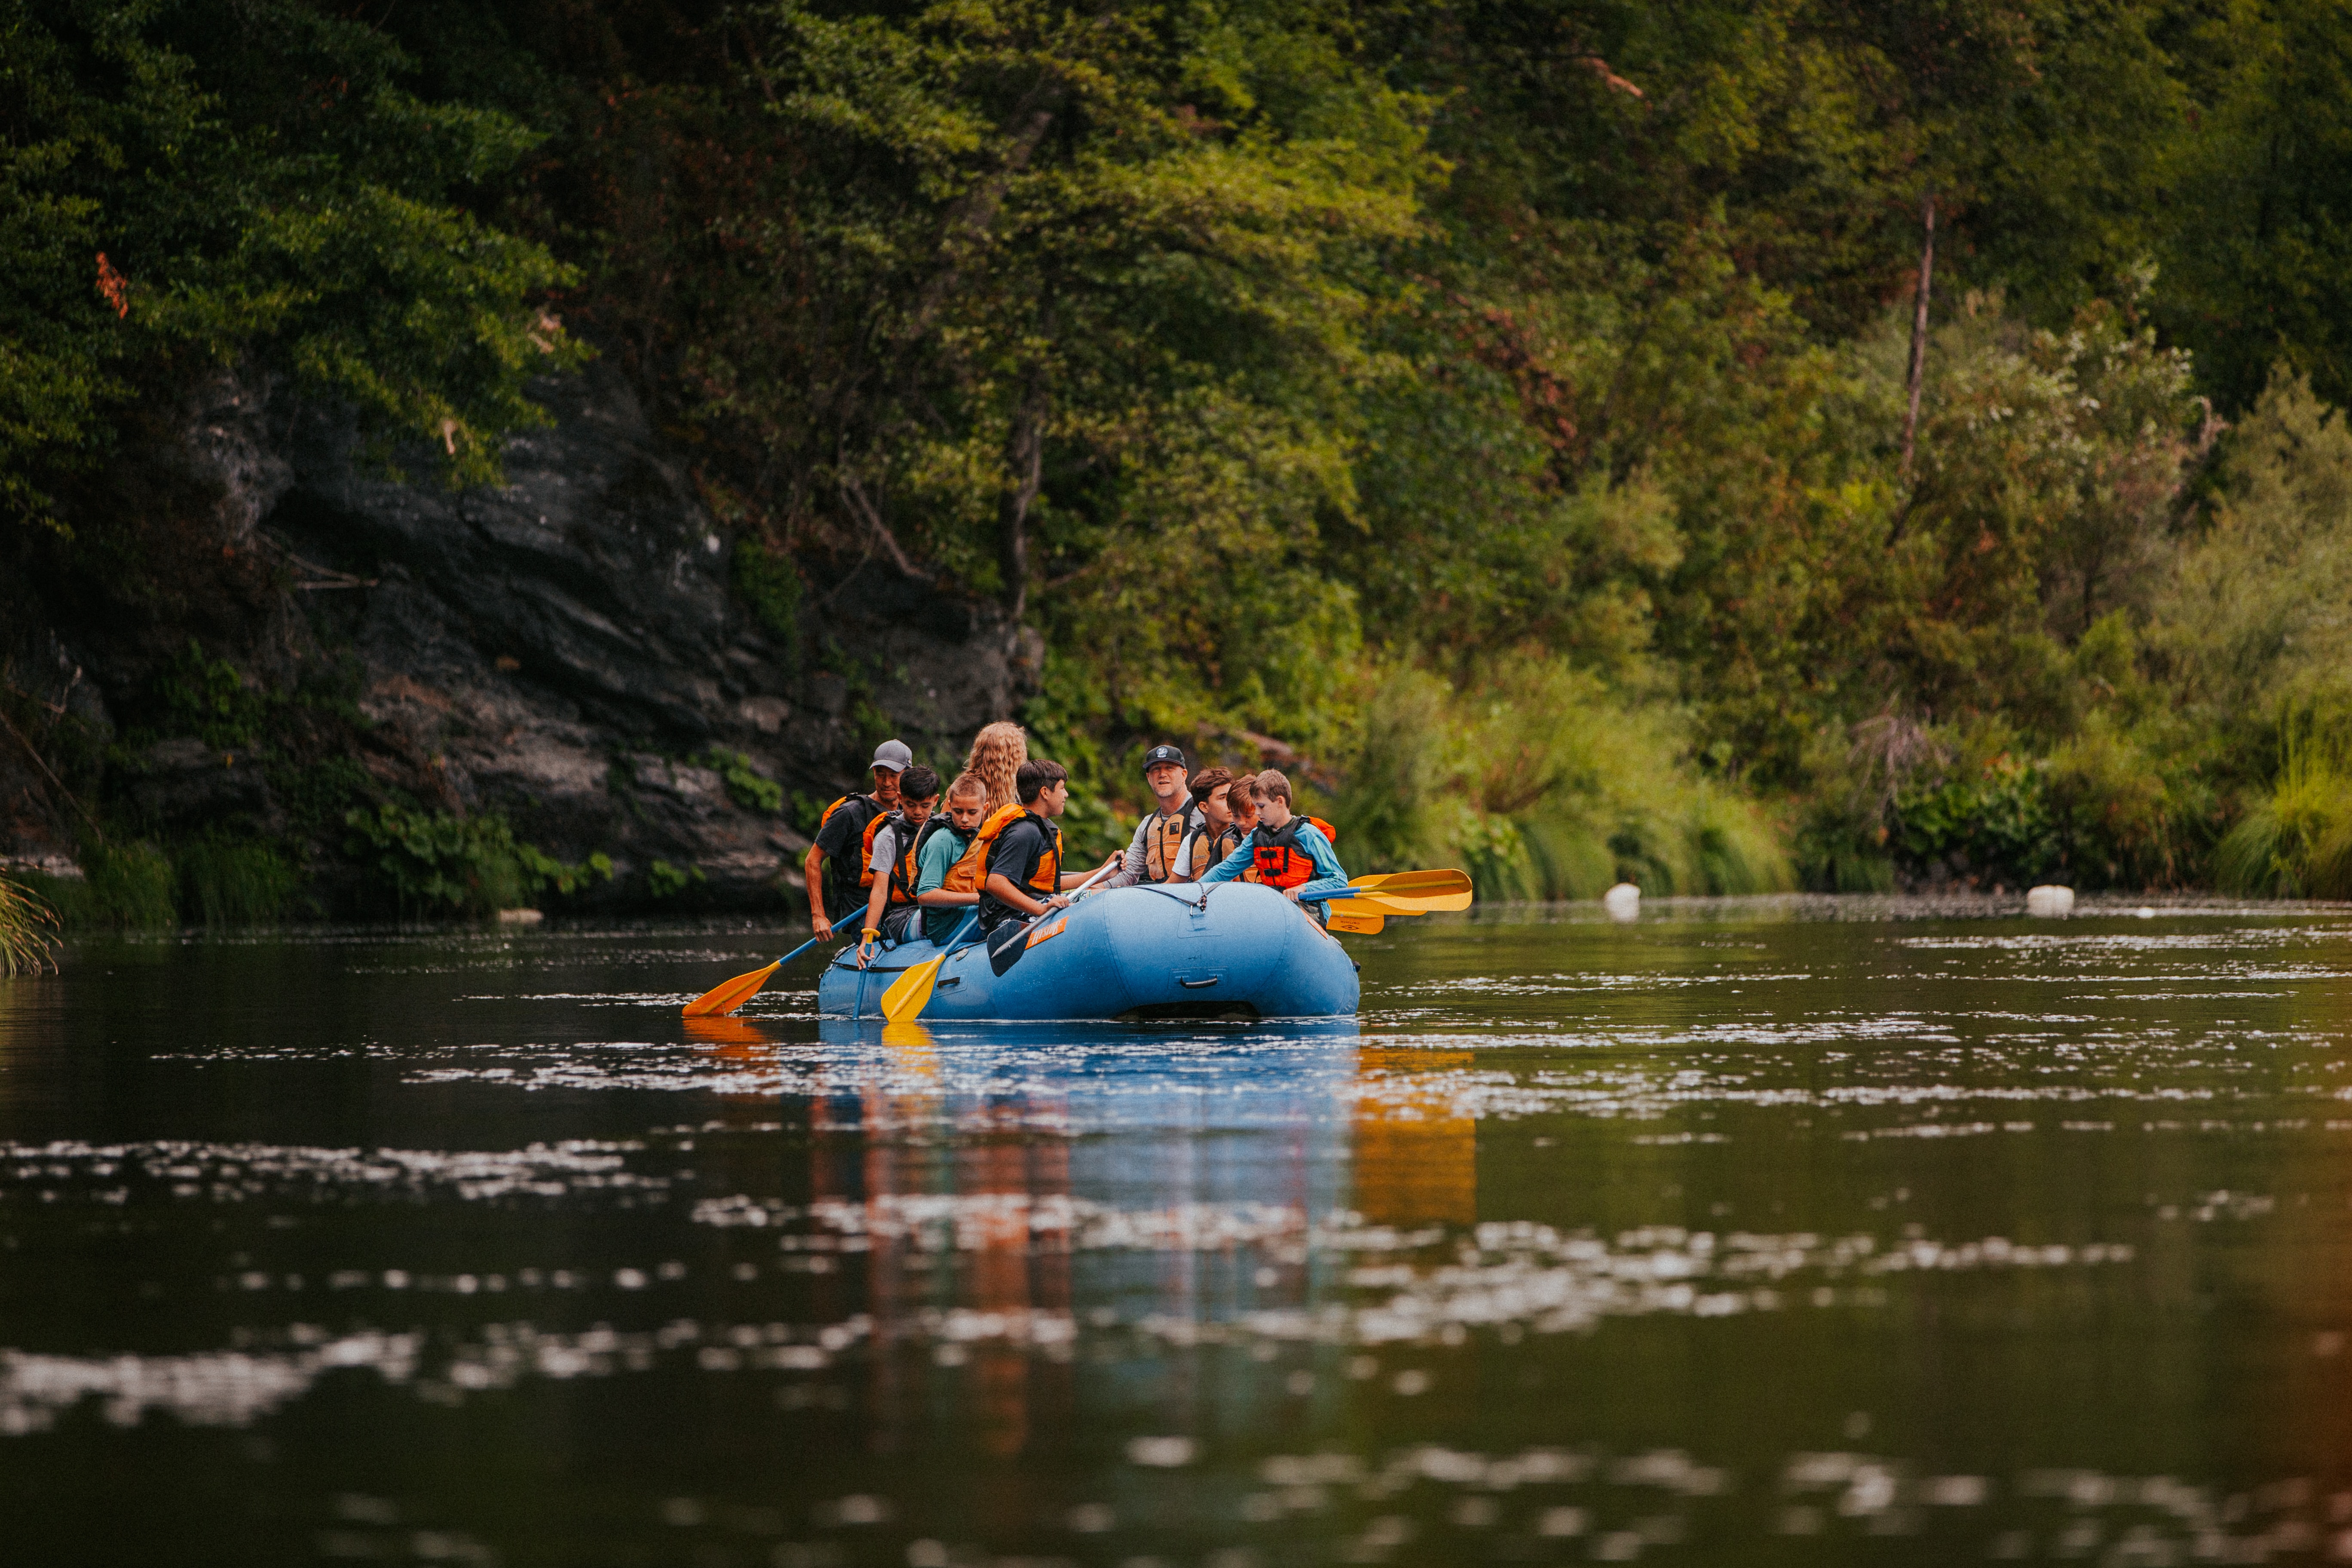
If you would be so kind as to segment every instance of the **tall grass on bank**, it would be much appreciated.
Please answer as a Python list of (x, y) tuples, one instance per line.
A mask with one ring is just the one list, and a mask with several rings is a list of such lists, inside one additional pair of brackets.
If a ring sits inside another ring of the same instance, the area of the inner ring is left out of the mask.
[(2289, 731), (2280, 772), (2268, 795), (2256, 800), (2220, 845), (2215, 855), (2216, 881), (2224, 890), (2250, 895), (2334, 899), (2352, 898), (2352, 763), (2341, 744), (2323, 740), (2307, 730)]
[(171, 860), (161, 849), (144, 842), (87, 847), (81, 856), (82, 879), (37, 878), (32, 886), (56, 911), (61, 927), (68, 931), (115, 931), (165, 930), (177, 926), (179, 918), (174, 891), (175, 873)]
[(1671, 712), (1627, 706), (1593, 679), (1549, 661), (1528, 659), (1503, 666), (1475, 690), (1452, 691), (1425, 670), (1391, 669), (1368, 697), (1360, 745), (1330, 806), (1349, 866), (1374, 871), (1446, 863), (1470, 871), (1483, 899), (1577, 900), (1595, 897), (1617, 880), (1631, 880), (1653, 894), (1738, 894), (1781, 890), (1795, 885), (1791, 864), (1778, 831), (1732, 785), (1704, 776), (1686, 761)]
[(49, 931), (57, 923), (56, 915), (36, 893), (4, 876), (0, 876), (0, 977), (37, 972), (47, 965), (50, 942)]

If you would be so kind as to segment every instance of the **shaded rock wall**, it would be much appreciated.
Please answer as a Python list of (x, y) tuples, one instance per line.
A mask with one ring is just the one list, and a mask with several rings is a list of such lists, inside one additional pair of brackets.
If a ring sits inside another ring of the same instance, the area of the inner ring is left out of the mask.
[[(598, 370), (541, 389), (557, 423), (510, 443), (504, 487), (464, 491), (389, 477), (342, 423), (223, 382), (188, 405), (166, 458), (183, 500), (177, 530), (198, 540), (182, 576), (186, 604), (109, 602), (105, 588), (56, 571), (18, 592), (5, 647), (13, 685), (54, 707), (68, 697), (103, 731), (196, 629), (257, 682), (280, 690), (331, 667), (351, 684), (362, 721), (319, 744), (345, 747), (374, 780), (450, 813), (504, 812), (520, 837), (567, 860), (609, 853), (618, 872), (602, 900), (641, 901), (654, 860), (702, 872), (701, 898), (729, 907), (772, 903), (797, 887), (802, 838), (787, 817), (739, 804), (707, 759), (720, 749), (804, 799), (828, 800), (858, 779), (879, 718), (934, 764), (952, 764), (979, 724), (1007, 714), (1034, 689), (1039, 649), (992, 605), (937, 594), (881, 560), (807, 563), (800, 636), (782, 647), (729, 589), (732, 542), (698, 500), (684, 463), (651, 429), (619, 376)], [(254, 763), (177, 736), (148, 747), (104, 786), (144, 824), (166, 835), (232, 820), (246, 831), (281, 832), (285, 813)], [(76, 832), (72, 811), (30, 773), (24, 748), (0, 734), (0, 851), (51, 855)]]

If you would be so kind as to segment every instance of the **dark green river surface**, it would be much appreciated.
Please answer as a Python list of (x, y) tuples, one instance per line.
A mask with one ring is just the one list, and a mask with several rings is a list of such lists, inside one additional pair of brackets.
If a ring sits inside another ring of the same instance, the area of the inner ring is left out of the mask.
[(1209, 1568), (1504, 1562), (2239, 1563), (2352, 1559), (2352, 913), (2328, 907), (2095, 906), (2068, 921), (2026, 921), (2009, 901), (1798, 900), (1654, 905), (1633, 926), (1570, 910), (1401, 922), (1362, 940), (1363, 1015), (1344, 1024), (863, 1028), (818, 1021), (805, 963), (733, 1020), (688, 1027), (679, 1004), (795, 940), (776, 929), (544, 929), (522, 934), (361, 932), (76, 946), (57, 975), (0, 985), (0, 1556), (28, 1564), (360, 1563)]

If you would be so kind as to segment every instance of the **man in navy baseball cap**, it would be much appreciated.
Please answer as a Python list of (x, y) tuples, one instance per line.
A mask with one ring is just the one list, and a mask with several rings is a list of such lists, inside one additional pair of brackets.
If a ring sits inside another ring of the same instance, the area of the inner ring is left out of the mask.
[(1105, 881), (1105, 887), (1192, 880), (1205, 866), (1199, 832), (1202, 822), (1189, 795), (1187, 758), (1181, 749), (1170, 743), (1152, 747), (1143, 757), (1144, 776), (1157, 801), (1157, 808), (1140, 822), (1126, 851), (1121, 869)]

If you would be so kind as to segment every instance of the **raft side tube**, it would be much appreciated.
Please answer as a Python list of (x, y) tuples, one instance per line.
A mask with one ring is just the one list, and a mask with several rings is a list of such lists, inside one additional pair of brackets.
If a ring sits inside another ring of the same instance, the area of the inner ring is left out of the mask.
[[(1275, 889), (1232, 882), (1207, 889), (1134, 887), (1090, 896), (1068, 910), (1034, 922), (1027, 949), (1005, 975), (994, 974), (983, 946), (969, 940), (947, 958), (921, 1018), (925, 1020), (1106, 1020), (1127, 1016), (1200, 1017), (1244, 1012), (1269, 1018), (1351, 1016), (1360, 998), (1355, 966), (1339, 942)], [(923, 939), (885, 951), (866, 972), (856, 970), (853, 949), (827, 967), (818, 987), (821, 1016), (851, 1019), (878, 1017), (881, 995), (904, 970), (940, 954), (937, 946)]]

